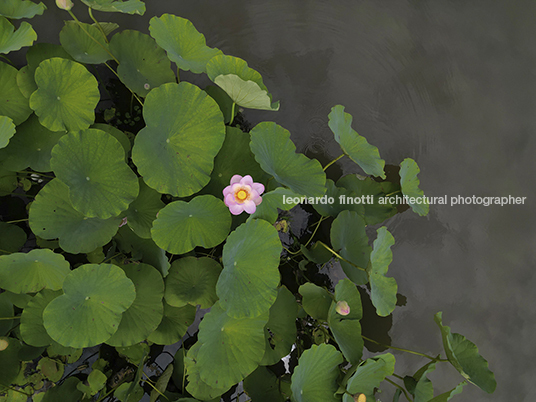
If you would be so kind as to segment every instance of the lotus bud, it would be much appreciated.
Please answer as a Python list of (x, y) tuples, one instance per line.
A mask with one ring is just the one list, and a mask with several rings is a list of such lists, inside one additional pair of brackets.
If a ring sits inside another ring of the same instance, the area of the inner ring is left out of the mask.
[(350, 312), (350, 308), (347, 302), (345, 301), (338, 301), (336, 307), (336, 312), (341, 315), (345, 316), (349, 314)]
[(362, 393), (358, 393), (358, 394), (353, 395), (353, 398), (355, 402), (366, 402), (366, 395)]
[(9, 345), (9, 341), (8, 338), (3, 337), (1, 338), (0, 339), (0, 351), (6, 350)]
[(71, 10), (74, 5), (72, 1), (70, 0), (56, 0), (56, 4), (58, 8), (68, 11)]

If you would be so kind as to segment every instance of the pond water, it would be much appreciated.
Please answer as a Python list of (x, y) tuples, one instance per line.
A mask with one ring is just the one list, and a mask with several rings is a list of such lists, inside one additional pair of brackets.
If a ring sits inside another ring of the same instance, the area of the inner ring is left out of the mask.
[[(279, 113), (246, 111), (247, 118), (253, 123), (271, 119), (289, 130), (300, 151), (325, 163), (342, 153), (326, 123), (331, 107), (341, 103), (354, 118), (353, 127), (379, 149), (387, 163), (397, 165), (406, 157), (415, 158), (421, 169), (421, 187), (428, 196), (506, 196), (527, 197), (523, 205), (488, 206), (476, 205), (434, 205), (426, 218), (405, 211), (386, 222), (396, 241), (390, 274), (396, 278), (400, 292), (408, 298), (405, 306), (396, 308), (389, 333), (394, 345), (434, 355), (442, 350), (440, 336), (432, 315), (442, 310), (445, 324), (475, 342), (495, 373), (498, 387), (491, 396), (473, 386), (467, 386), (459, 400), (477, 402), (514, 400), (533, 401), (536, 396), (536, 342), (532, 341), (536, 329), (535, 274), (535, 184), (536, 118), (536, 49), (534, 45), (536, 2), (520, 0), (514, 2), (493, 0), (464, 2), (453, 0), (341, 1), (228, 1), (148, 0), (146, 18), (97, 13), (100, 20), (118, 20), (123, 27), (147, 31), (149, 17), (169, 12), (189, 19), (206, 36), (208, 45), (244, 59), (262, 74), (268, 89), (281, 104)], [(431, 376), (439, 391), (450, 389), (461, 379), (453, 369), (439, 369)], [(396, 372), (405, 373), (417, 368), (425, 361), (394, 351), (397, 361)], [(41, 40), (56, 42), (63, 15), (56, 9), (57, 27), (39, 27), (39, 16), (35, 20)], [(357, 172), (344, 158), (330, 172)], [(382, 401), (388, 401), (393, 389), (386, 389)]]

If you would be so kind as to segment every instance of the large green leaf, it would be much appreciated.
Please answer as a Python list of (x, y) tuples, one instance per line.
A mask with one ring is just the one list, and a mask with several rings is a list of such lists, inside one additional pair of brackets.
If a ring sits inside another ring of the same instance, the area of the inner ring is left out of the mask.
[(158, 213), (165, 205), (161, 200), (161, 194), (146, 185), (142, 178), (139, 178), (139, 186), (140, 190), (138, 196), (130, 205), (126, 213), (128, 226), (140, 237), (146, 239), (151, 238), (151, 230), (153, 223)]
[(381, 227), (377, 232), (377, 237), (373, 244), (373, 250), (370, 256), (370, 260), (371, 264), (369, 273), (369, 277), (371, 289), (371, 299), (373, 304), (376, 308), (376, 311), (379, 316), (388, 316), (394, 310), (396, 303), (397, 284), (395, 279), (387, 277), (385, 275), (392, 260), (392, 253), (390, 249), (395, 242), (394, 238), (391, 234), (385, 227)]
[(264, 327), (268, 320), (268, 310), (254, 318), (230, 318), (217, 302), (205, 316), (199, 326), (199, 341), (201, 345), (197, 358), (197, 363), (201, 379), (211, 387), (226, 387), (238, 383), (255, 370), (262, 358), (265, 350)]
[(222, 269), (221, 265), (216, 261), (207, 257), (198, 258), (192, 257), (185, 257), (173, 262), (166, 280), (166, 285), (165, 296), (166, 302), (172, 306), (181, 307), (190, 304), (195, 307), (199, 304), (202, 309), (210, 308), (218, 299), (216, 292), (216, 284)]
[(219, 55), (212, 58), (206, 65), (206, 71), (210, 79), (224, 90), (236, 104), (248, 108), (267, 110), (279, 110), (279, 101), (272, 103), (272, 98), (263, 82), (261, 75), (256, 71), (248, 67), (248, 63), (237, 57), (223, 55)]
[(2, 288), (17, 293), (34, 293), (46, 288), (46, 289), (57, 290), (61, 288), (65, 278), (70, 273), (70, 268), (69, 264), (61, 254), (57, 254), (47, 249), (34, 249), (27, 253), (16, 253), (0, 256), (0, 282)]
[(56, 145), (61, 137), (67, 133), (63, 132), (53, 132), (42, 126), (39, 121), (36, 115), (32, 114), (27, 120), (16, 128), (16, 133), (5, 149), (0, 150), (0, 158), (4, 158), (3, 162), (5, 167), (14, 171), (20, 171), (30, 167), (34, 170), (40, 172), (46, 172), (51, 171), (50, 164), (51, 152), (52, 148)]
[(428, 215), (429, 210), (429, 206), (423, 192), (419, 187), (420, 182), (417, 176), (420, 170), (416, 162), (410, 158), (406, 158), (400, 165), (400, 171), (399, 173), (400, 177), (401, 191), (406, 197), (406, 199), (412, 210), (422, 216)]
[(35, 81), (38, 88), (30, 97), (30, 106), (39, 117), (41, 124), (52, 131), (74, 131), (87, 129), (94, 122), (95, 116), (94, 110), (100, 98), (97, 80), (85, 67), (78, 63), (66, 59), (54, 57), (41, 62), (35, 72)]
[(132, 153), (133, 160), (147, 184), (161, 193), (168, 193), (175, 196), (184, 197), (194, 194), (206, 185), (210, 179), (214, 158), (222, 146), (225, 136), (225, 128), (222, 114), (216, 102), (196, 86), (185, 82), (178, 84), (171, 83), (152, 90), (145, 100), (143, 114), (147, 126), (137, 134)]
[(292, 347), (296, 340), (297, 331), (296, 324), (296, 320), (298, 312), (298, 307), (294, 295), (284, 286), (279, 288), (276, 300), (270, 308), (269, 315), (269, 320), (264, 329), (266, 342), (264, 355), (260, 365), (266, 366), (276, 364), (282, 358), (290, 353)]
[(228, 315), (235, 318), (256, 317), (268, 311), (276, 299), (280, 276), (278, 268), (280, 255), (282, 248), (277, 231), (274, 227), (264, 220), (253, 220), (241, 225), (233, 232), (229, 236), (223, 250), (222, 258), (224, 268), (219, 278), (216, 289), (222, 308), (226, 310)]
[(99, 29), (95, 26), (88, 24), (71, 21), (66, 21), (60, 33), (60, 41), (63, 47), (76, 61), (87, 64), (100, 64), (112, 59), (107, 42)]
[(336, 140), (340, 145), (344, 153), (362, 168), (365, 173), (375, 176), (378, 176), (385, 179), (385, 175), (384, 171), (385, 161), (381, 159), (377, 147), (370, 145), (365, 138), (361, 136), (351, 128), (352, 120), (352, 116), (344, 111), (344, 107), (340, 105), (336, 105), (332, 109), (329, 115), (329, 121), (328, 125), (334, 134)]
[(285, 402), (286, 400), (281, 393), (279, 389), (278, 379), (273, 372), (265, 367), (260, 366), (255, 371), (245, 378), (243, 383), (246, 394), (256, 402)]
[[(343, 279), (336, 285), (335, 292), (335, 300), (331, 304), (328, 316), (328, 324), (333, 334), (335, 339), (347, 361), (354, 365), (359, 363), (363, 353), (364, 342), (361, 336), (361, 326), (360, 321), (362, 317), (362, 311), (361, 298), (355, 284), (347, 279)], [(349, 314), (344, 316), (340, 314), (336, 311), (337, 302), (345, 301), (350, 309)]]
[(307, 282), (299, 287), (298, 291), (302, 296), (302, 306), (307, 314), (318, 320), (327, 321), (329, 311), (332, 301), (331, 295), (327, 290), (316, 285), (310, 282)]
[(12, 119), (8, 117), (4, 116), (0, 116), (0, 148), (4, 148), (8, 145), (10, 140), (16, 132), (15, 126)]
[(130, 307), (123, 313), (121, 321), (117, 330), (106, 343), (113, 346), (122, 347), (134, 345), (146, 339), (159, 325), (162, 320), (164, 309), (162, 300), (164, 293), (164, 283), (161, 275), (156, 269), (149, 265), (145, 264), (129, 264), (121, 267), (125, 272), (126, 276), (133, 282), (136, 292), (136, 298)]
[[(394, 371), (395, 359), (393, 355), (389, 353), (366, 359), (365, 362), (360, 365), (347, 383), (347, 392), (353, 395), (361, 393), (365, 394), (367, 401), (375, 401), (374, 394), (374, 389), (379, 387), (380, 383), (388, 376), (392, 375)], [(342, 402), (353, 402), (354, 400), (349, 394), (345, 393)]]
[[(156, 88), (166, 83), (176, 82), (175, 75), (171, 69), (171, 64), (163, 49), (156, 45), (154, 39), (147, 35), (137, 31), (131, 30), (126, 30), (114, 35), (110, 42), (109, 48), (114, 55), (119, 61), (119, 65), (117, 71), (119, 77), (126, 86), (139, 95), (145, 97), (151, 89)], [(137, 46), (131, 46), (134, 42)]]
[(142, 1), (138, 0), (125, 0), (127, 1), (119, 0), (80, 0), (85, 4), (93, 9), (104, 12), (118, 12), (130, 14), (136, 14), (143, 15), (146, 10), (145, 5)]
[(188, 305), (179, 308), (171, 306), (164, 302), (164, 314), (162, 320), (156, 330), (149, 335), (147, 339), (151, 342), (161, 345), (170, 345), (180, 341), (183, 336), (185, 335), (188, 328), (194, 321), (196, 313), (196, 309), (194, 306)]
[(338, 365), (343, 362), (343, 358), (340, 352), (337, 351), (334, 346), (326, 344), (322, 344), (318, 346), (314, 345), (309, 349), (303, 352), (293, 373), (291, 386), (294, 402), (336, 402), (340, 400), (334, 394), (338, 387), (336, 380), (339, 374)]
[[(287, 186), (296, 193), (309, 197), (320, 197), (325, 193), (326, 189), (325, 185), (326, 181), (326, 177), (321, 165), (317, 160), (312, 160), (301, 154), (296, 154), (296, 147), (290, 139), (290, 132), (277, 124), (272, 122), (261, 122), (252, 129), (250, 133), (251, 137), (250, 147), (255, 156), (255, 158), (264, 171), (274, 176), (275, 179), (282, 184)], [(305, 176), (308, 180), (303, 180)]]
[(25, 231), (17, 225), (0, 222), (0, 255), (8, 254), (17, 252), (26, 243), (27, 237)]
[(1, 115), (11, 118), (16, 126), (24, 122), (29, 117), (32, 112), (28, 104), (28, 101), (21, 92), (17, 84), (17, 69), (6, 63), (1, 62), (0, 65), (0, 115)]
[(69, 196), (74, 208), (88, 217), (96, 217), (104, 219), (116, 216), (128, 208), (129, 204), (137, 197), (139, 190), (138, 180), (135, 174), (124, 161), (124, 151), (121, 145), (113, 136), (100, 130), (94, 129), (88, 129), (83, 131), (69, 134), (61, 138), (57, 145), (52, 150), (51, 166), (57, 177), (69, 187)]
[(193, 198), (190, 202), (176, 201), (165, 206), (159, 213), (157, 218), (154, 222), (151, 231), (152, 236), (156, 244), (172, 254), (184, 254), (199, 246), (206, 248), (214, 247), (224, 241), (229, 232), (231, 224), (231, 216), (225, 204), (220, 200), (210, 195), (204, 195)]
[(188, 384), (186, 388), (189, 393), (197, 398), (195, 401), (200, 400), (206, 401), (207, 400), (214, 400), (213, 402), (219, 401), (220, 400), (219, 396), (226, 392), (231, 386), (229, 385), (213, 384), (216, 386), (210, 386), (201, 379), (201, 371), (204, 368), (198, 364), (198, 354), (202, 344), (198, 341), (189, 350), (187, 356), (185, 356), (184, 361), (185, 368), (188, 376)]
[(37, 34), (36, 33), (28, 22), (22, 22), (17, 30), (15, 31), (14, 27), (7, 18), (0, 16), (0, 53), (6, 54), (12, 51), (20, 50), (22, 47), (31, 46), (37, 38)]
[(2, 3), (0, 3), (0, 15), (4, 16), (11, 19), (33, 18), (36, 15), (41, 15), (48, 8), (41, 2), (37, 4), (29, 0), (2, 0)]
[(434, 318), (441, 331), (445, 351), (449, 361), (463, 377), (488, 393), (493, 393), (496, 388), (496, 380), (493, 372), (489, 370), (487, 361), (479, 354), (477, 346), (472, 342), (461, 335), (457, 333), (452, 333), (450, 327), (443, 325), (442, 320), (442, 312), (437, 312)]
[(64, 294), (51, 301), (45, 309), (43, 315), (45, 329), (52, 339), (64, 346), (79, 348), (91, 347), (106, 341), (117, 331), (123, 314), (130, 306), (134, 302), (136, 295), (134, 284), (119, 267), (109, 264), (86, 264), (75, 269), (66, 277), (63, 287)]
[(44, 289), (30, 300), (21, 315), (21, 324), (20, 329), (22, 338), (24, 342), (32, 346), (41, 347), (52, 345), (53, 341), (44, 328), (43, 319), (43, 311), (50, 302), (63, 293), (61, 290), (55, 291)]
[(117, 231), (121, 220), (120, 218), (110, 218), (105, 220), (98, 218), (90, 218), (74, 209), (69, 199), (69, 188), (58, 179), (54, 179), (46, 185), (37, 195), (30, 208), (29, 215), (29, 225), (35, 235), (45, 239), (52, 239), (59, 238), (59, 244), (62, 249), (73, 254), (88, 253), (109, 242)]
[[(335, 250), (348, 261), (340, 260), (340, 264), (348, 278), (358, 285), (362, 285), (368, 283), (368, 277), (366, 271), (363, 271), (367, 268), (370, 258), (371, 248), (368, 244), (369, 240), (365, 230), (365, 222), (356, 212), (345, 210), (339, 214), (337, 218), (333, 221), (330, 234), (332, 244)], [(356, 267), (362, 268), (362, 270)]]
[(190, 70), (195, 73), (201, 73), (206, 72), (206, 63), (213, 57), (217, 55), (222, 54), (220, 50), (207, 47), (204, 35), (198, 32), (194, 26), (189, 20), (170, 14), (164, 14), (160, 17), (153, 17), (150, 21), (150, 34), (155, 39), (159, 46), (165, 49), (170, 60), (176, 63), (179, 68), (186, 71)]

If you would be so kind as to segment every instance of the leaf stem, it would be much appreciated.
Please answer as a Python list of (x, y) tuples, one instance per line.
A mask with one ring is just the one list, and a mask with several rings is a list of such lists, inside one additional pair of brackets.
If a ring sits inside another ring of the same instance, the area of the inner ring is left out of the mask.
[(15, 173), (19, 174), (36, 175), (43, 177), (54, 179), (56, 177), (40, 173), (39, 172), (31, 171), (23, 170), (25, 171), (16, 171)]
[(320, 244), (324, 247), (339, 259), (348, 263), (356, 268), (365, 272), (367, 272), (366, 269), (360, 267), (348, 260), (341, 256), (333, 250), (327, 246), (327, 245), (320, 241), (316, 242)]
[(234, 120), (235, 114), (235, 107), (236, 103), (234, 102), (233, 101), (232, 105), (230, 121), (229, 125), (233, 125), (232, 124)]
[(4, 222), (9, 224), (14, 223), (25, 222), (29, 220), (28, 218), (23, 218), (25, 219), (22, 219), (10, 221)]
[(412, 400), (409, 396), (406, 390), (401, 386), (388, 378), (385, 378), (385, 380), (393, 385), (397, 388), (401, 390), (404, 394), (407, 400), (411, 402)]
[(328, 219), (325, 217), (321, 217), (316, 226), (311, 236), (304, 246), (305, 247), (307, 247), (312, 240), (316, 233), (321, 223), (324, 219)]
[(16, 316), (12, 317), (0, 317), (0, 321), (4, 321), (5, 319), (5, 321), (10, 320), (19, 319), (22, 317), (20, 316)]
[(323, 168), (324, 172), (328, 168), (333, 164), (339, 160), (347, 154), (344, 153), (342, 154), (341, 155), (330, 162)]
[(363, 339), (381, 346), (391, 349), (409, 353), (428, 358), (429, 359), (436, 362), (447, 362), (448, 360), (449, 359), (444, 359), (436, 358), (426, 354), (406, 349), (384, 344), (362, 335)]
[(106, 43), (109, 43), (108, 39), (103, 29), (100, 24), (95, 18), (93, 15), (91, 7), (88, 7), (88, 12), (90, 17), (94, 22), (97, 26), (101, 32), (103, 36)]
[(388, 197), (398, 193), (401, 193), (401, 190), (396, 190), (398, 191), (395, 191), (391, 193), (385, 195), (385, 197)]
[[(121, 79), (118, 74), (109, 64), (105, 62), (104, 64), (108, 67), (119, 80), (121, 80)], [(132, 94), (137, 100), (140, 104), (142, 106), (143, 106), (143, 102), (142, 101), (131, 89), (127, 87)]]

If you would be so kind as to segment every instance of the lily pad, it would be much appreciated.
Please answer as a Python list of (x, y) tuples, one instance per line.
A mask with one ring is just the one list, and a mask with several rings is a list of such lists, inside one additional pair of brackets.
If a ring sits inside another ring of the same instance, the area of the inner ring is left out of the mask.
[(26, 243), (27, 237), (25, 231), (21, 228), (13, 224), (9, 224), (4, 222), (0, 222), (0, 255), (8, 254), (17, 252)]
[(97, 80), (85, 67), (78, 63), (66, 59), (54, 57), (41, 62), (35, 72), (35, 82), (39, 88), (30, 96), (30, 106), (39, 117), (41, 124), (52, 131), (75, 131), (87, 129), (94, 122), (95, 116), (94, 110), (100, 98)]
[(5, 167), (14, 171), (20, 171), (30, 167), (34, 170), (40, 172), (47, 172), (51, 171), (50, 165), (51, 153), (52, 149), (58, 142), (61, 137), (67, 133), (63, 132), (53, 132), (42, 126), (39, 121), (36, 115), (31, 115), (27, 120), (16, 128), (16, 134), (11, 139), (7, 147), (0, 151), (0, 157), (5, 157), (3, 162)]
[(340, 145), (344, 153), (362, 168), (365, 173), (385, 179), (386, 178), (384, 170), (385, 165), (385, 161), (381, 159), (377, 147), (370, 145), (365, 138), (361, 136), (351, 128), (353, 117), (349, 114), (344, 112), (344, 107), (340, 105), (336, 105), (332, 109), (329, 115), (329, 121), (328, 125), (334, 134), (336, 140)]
[[(156, 88), (166, 83), (176, 82), (176, 76), (171, 69), (171, 64), (165, 53), (150, 36), (134, 30), (126, 30), (114, 35), (111, 40), (109, 46), (111, 51), (119, 61), (119, 65), (117, 69), (118, 76), (127, 87), (139, 95), (145, 97), (151, 89)], [(131, 46), (134, 42), (137, 46)]]
[(37, 88), (33, 75), (30, 76), (29, 72), (30, 68), (27, 64), (21, 68), (18, 72), (16, 78), (17, 84), (22, 94), (28, 99), (31, 95)]
[(207, 257), (198, 258), (192, 257), (185, 257), (173, 262), (166, 280), (166, 285), (165, 296), (166, 302), (172, 306), (181, 307), (190, 304), (194, 306), (200, 305), (201, 309), (210, 308), (218, 299), (216, 292), (216, 284), (222, 269), (221, 265), (216, 261)]
[(121, 321), (117, 330), (106, 343), (113, 346), (122, 347), (134, 345), (146, 339), (159, 325), (162, 320), (164, 311), (163, 303), (164, 289), (164, 283), (161, 275), (156, 269), (149, 265), (145, 264), (129, 264), (121, 267), (125, 272), (126, 276), (133, 282), (136, 290), (136, 298), (130, 307), (123, 313)]
[(116, 332), (121, 321), (122, 315), (134, 302), (136, 295), (135, 287), (131, 280), (127, 278), (123, 270), (111, 264), (87, 264), (79, 267), (71, 272), (66, 278), (63, 287), (64, 294), (51, 301), (45, 309), (43, 314), (44, 326), (50, 337), (61, 345), (76, 348), (82, 348), (94, 346), (106, 341)]
[(100, 130), (89, 129), (75, 133), (71, 133), (61, 138), (59, 142), (52, 151), (51, 167), (58, 178), (69, 187), (69, 194), (73, 207), (88, 217), (96, 217), (104, 219), (116, 216), (128, 208), (129, 204), (137, 197), (139, 190), (138, 180), (135, 174), (124, 161), (124, 151), (121, 145), (113, 136)]
[(17, 84), (17, 78), (18, 70), (6, 63), (0, 63), (0, 115), (11, 118), (16, 126), (22, 123), (29, 117), (32, 112), (29, 106), (28, 101), (21, 92)]
[(9, 387), (11, 383), (17, 376), (19, 372), (21, 366), (18, 354), (21, 348), (20, 342), (15, 338), (0, 338), (3, 341), (7, 342), (8, 344), (6, 348), (0, 351), (0, 386)]
[(150, 21), (150, 34), (155, 39), (159, 46), (166, 50), (168, 56), (171, 61), (175, 62), (180, 69), (187, 71), (191, 71), (198, 74), (206, 72), (206, 66), (207, 62), (217, 55), (222, 54), (220, 50), (208, 47), (204, 35), (198, 32), (194, 26), (189, 20), (170, 14), (164, 14), (160, 17), (153, 17)]
[(61, 254), (57, 254), (47, 249), (34, 249), (27, 253), (16, 253), (0, 256), (0, 283), (2, 283), (2, 288), (17, 293), (34, 293), (46, 288), (47, 289), (56, 290), (61, 289), (64, 279), (70, 273), (70, 268), (69, 264)]
[(277, 298), (277, 288), (280, 281), (280, 274), (278, 268), (280, 260), (280, 255), (282, 248), (278, 233), (274, 227), (264, 220), (253, 220), (241, 225), (230, 234), (224, 247), (222, 257), (224, 268), (219, 278), (216, 289), (220, 302), (221, 307), (226, 310), (228, 315), (233, 318), (256, 317), (268, 311)]
[(42, 347), (51, 345), (53, 341), (44, 328), (43, 319), (43, 311), (50, 302), (63, 293), (61, 290), (55, 291), (44, 289), (34, 296), (28, 303), (26, 307), (22, 312), (20, 329), (22, 338), (29, 346)]
[(456, 395), (460, 394), (463, 390), (463, 387), (468, 384), (466, 383), (468, 382), (464, 381), (451, 390), (437, 396), (430, 400), (429, 402), (446, 402), (450, 400)]
[(217, 103), (198, 87), (185, 82), (165, 84), (151, 91), (144, 103), (143, 115), (147, 126), (137, 134), (132, 153), (133, 160), (146, 183), (159, 192), (181, 197), (185, 197), (196, 193), (209, 182), (214, 160), (223, 143), (225, 136), (225, 128), (222, 115)]
[(80, 0), (85, 4), (95, 10), (106, 12), (118, 12), (122, 13), (143, 15), (146, 10), (145, 5), (142, 1), (138, 0), (129, 0), (125, 1), (121, 0)]
[(207, 400), (214, 400), (213, 402), (220, 400), (219, 396), (225, 393), (232, 385), (217, 385), (213, 387), (210, 386), (203, 381), (200, 376), (200, 367), (198, 363), (198, 354), (201, 344), (198, 340), (188, 351), (187, 357), (185, 355), (184, 362), (188, 377), (188, 383), (186, 390), (192, 395), (196, 397), (195, 401), (200, 400), (206, 401)]
[(307, 282), (299, 287), (298, 291), (302, 296), (302, 306), (307, 314), (318, 320), (327, 321), (330, 307), (332, 302), (332, 298), (329, 292), (325, 289), (310, 282)]
[(255, 371), (245, 378), (243, 383), (244, 387), (244, 390), (253, 401), (258, 402), (285, 402), (286, 398), (282, 394), (279, 389), (279, 380), (273, 372), (265, 367), (258, 367)]
[(303, 352), (293, 373), (291, 386), (293, 398), (296, 402), (335, 402), (340, 400), (334, 395), (337, 390), (338, 386), (336, 381), (339, 374), (338, 365), (343, 362), (343, 358), (340, 352), (337, 351), (334, 346), (326, 344), (322, 344), (318, 346), (314, 345), (309, 349)]
[[(251, 137), (250, 147), (257, 161), (265, 172), (273, 176), (280, 183), (287, 186), (296, 193), (309, 197), (320, 197), (325, 193), (326, 176), (319, 161), (310, 159), (302, 154), (296, 154), (296, 147), (290, 139), (290, 132), (277, 124), (272, 122), (261, 122), (252, 129), (250, 133)], [(307, 180), (303, 179), (307, 176)]]
[(125, 152), (125, 161), (128, 162), (128, 156), (131, 149), (131, 143), (125, 132), (122, 131), (113, 126), (107, 124), (97, 123), (89, 127), (91, 128), (100, 130), (105, 132), (111, 135), (116, 139), (117, 139), (122, 146)]
[(432, 382), (428, 379), (427, 375), (435, 370), (435, 362), (431, 362), (422, 373), (419, 373), (421, 378), (418, 378), (413, 394), (415, 397), (413, 402), (429, 402), (433, 398), (434, 392), (433, 386)]
[(401, 192), (408, 198), (406, 198), (412, 210), (421, 216), (427, 215), (429, 211), (429, 205), (427, 202), (423, 192), (419, 187), (420, 182), (417, 176), (420, 170), (416, 162), (410, 158), (406, 158), (400, 165), (400, 170), (399, 174), (400, 176)]
[(158, 213), (165, 205), (161, 200), (161, 194), (146, 185), (142, 178), (139, 178), (139, 186), (140, 190), (137, 198), (130, 204), (126, 214), (128, 226), (140, 237), (146, 239), (151, 238), (151, 230), (153, 223)]
[(77, 389), (77, 385), (82, 382), (76, 377), (72, 376), (65, 379), (65, 380), (61, 385), (53, 387), (46, 391), (44, 395), (40, 402), (54, 402), (58, 401), (67, 402), (75, 402), (81, 400), (83, 394)]
[(29, 225), (36, 236), (45, 239), (52, 239), (59, 238), (59, 244), (62, 249), (73, 254), (88, 253), (109, 242), (117, 232), (121, 219), (113, 217), (105, 220), (98, 218), (89, 218), (74, 209), (69, 199), (69, 188), (57, 178), (45, 185), (37, 195), (30, 208), (29, 215)]
[(93, 25), (71, 21), (66, 21), (60, 33), (60, 41), (64, 49), (77, 61), (86, 64), (100, 64), (112, 59), (107, 42), (99, 29)]
[(0, 163), (0, 197), (11, 194), (18, 186), (17, 173), (4, 168), (2, 163)]
[(210, 195), (204, 195), (193, 198), (190, 202), (176, 201), (165, 206), (159, 213), (157, 218), (154, 222), (151, 231), (153, 239), (158, 246), (173, 254), (184, 254), (199, 246), (206, 248), (214, 247), (224, 241), (228, 234), (231, 224), (231, 217), (228, 209), (222, 201)]
[[(224, 387), (231, 386), (239, 382), (255, 370), (262, 358), (265, 350), (264, 327), (268, 320), (268, 310), (254, 318), (231, 318), (217, 302), (205, 316), (199, 326), (199, 341), (201, 345), (197, 358), (197, 364), (201, 379), (210, 387)], [(249, 334), (245, 338), (243, 334)], [(216, 366), (219, 370), (213, 370)]]
[(392, 375), (394, 371), (395, 359), (393, 355), (388, 353), (367, 359), (364, 363), (359, 366), (348, 382), (347, 387), (347, 393), (344, 394), (342, 402), (354, 402), (354, 399), (348, 394), (356, 394), (361, 393), (365, 394), (367, 401), (375, 401), (374, 394), (374, 389), (379, 387), (380, 383), (388, 376)]
[(261, 75), (256, 71), (248, 67), (248, 63), (237, 57), (223, 55), (219, 55), (212, 58), (206, 65), (206, 71), (209, 78), (226, 92), (236, 104), (244, 107), (265, 110), (273, 110), (275, 111), (279, 109), (279, 102), (272, 103), (272, 98), (263, 82)]
[(452, 333), (450, 327), (443, 325), (442, 320), (442, 311), (435, 314), (434, 319), (441, 331), (445, 351), (449, 361), (463, 377), (483, 390), (489, 393), (493, 393), (497, 385), (494, 374), (488, 367), (488, 362), (479, 354), (477, 346), (472, 342), (461, 335), (457, 333)]
[(14, 27), (7, 18), (0, 16), (0, 53), (6, 54), (15, 51), (19, 50), (23, 47), (31, 46), (37, 38), (37, 35), (32, 26), (27, 22), (22, 22), (17, 30), (15, 31)]
[(279, 210), (283, 210), (287, 211), (299, 204), (295, 202), (297, 198), (301, 200), (301, 196), (295, 193), (291, 190), (283, 187), (279, 187), (262, 195), (262, 203), (257, 208), (254, 214), (251, 215), (249, 219), (262, 219), (272, 224), (275, 223), (279, 215)]
[(0, 116), (0, 148), (5, 148), (8, 144), (10, 140), (16, 132), (15, 126), (12, 119), (8, 117), (4, 116)]
[[(366, 271), (363, 271), (367, 268), (370, 258), (371, 248), (368, 244), (369, 240), (365, 230), (365, 223), (362, 217), (353, 211), (344, 210), (340, 213), (337, 218), (333, 221), (330, 234), (332, 244), (335, 250), (348, 261), (340, 260), (340, 264), (348, 278), (358, 285), (362, 285), (368, 283), (368, 276)], [(363, 270), (356, 268), (361, 267)]]
[(179, 308), (171, 306), (164, 302), (164, 314), (162, 320), (156, 330), (149, 335), (147, 339), (149, 341), (161, 345), (170, 345), (180, 341), (187, 331), (189, 326), (193, 323), (196, 313), (196, 308), (190, 305), (188, 305)]
[[(219, 87), (215, 85), (210, 85), (206, 87), (203, 90), (217, 102), (224, 117), (225, 124), (228, 124), (232, 121), (239, 111), (239, 108), (233, 108), (234, 103), (224, 90)], [(240, 130), (236, 127), (232, 129)], [(233, 127), (227, 126), (228, 129)]]
[(0, 15), (4, 16), (11, 19), (33, 18), (36, 15), (42, 15), (47, 8), (42, 2), (37, 4), (31, 1), (27, 0), (3, 0), (0, 6)]
[(371, 289), (371, 300), (376, 309), (378, 316), (388, 316), (394, 309), (396, 305), (396, 301), (397, 285), (396, 280), (385, 276), (392, 259), (392, 253), (390, 248), (396, 242), (391, 234), (385, 227), (381, 227), (377, 232), (377, 237), (373, 244), (373, 250), (370, 256), (371, 267), (369, 273), (369, 277)]

